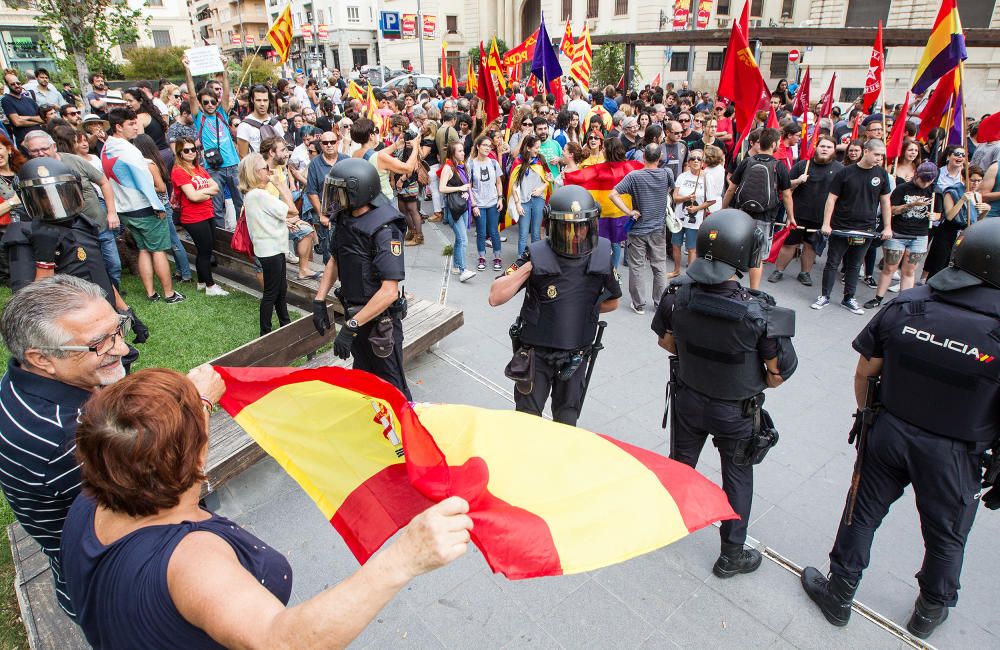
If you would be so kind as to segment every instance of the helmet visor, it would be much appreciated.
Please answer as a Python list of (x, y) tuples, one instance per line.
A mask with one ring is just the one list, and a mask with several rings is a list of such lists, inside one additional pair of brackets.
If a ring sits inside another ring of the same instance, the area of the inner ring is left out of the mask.
[(83, 208), (83, 199), (80, 181), (74, 176), (53, 176), (41, 179), (33, 179), (21, 182), (18, 191), (25, 210), (33, 220), (48, 221), (61, 221), (70, 219), (81, 213)]
[(596, 247), (598, 239), (598, 231), (596, 219), (581, 221), (566, 221), (554, 219), (550, 219), (548, 229), (550, 245), (555, 253), (569, 257), (581, 257), (587, 255)]
[(324, 181), (321, 203), (322, 213), (328, 217), (336, 216), (338, 214), (349, 206), (349, 200), (345, 179), (327, 176)]

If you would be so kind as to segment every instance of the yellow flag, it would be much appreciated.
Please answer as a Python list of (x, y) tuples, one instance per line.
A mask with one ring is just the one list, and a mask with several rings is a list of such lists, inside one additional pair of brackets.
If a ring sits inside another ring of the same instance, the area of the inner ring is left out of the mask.
[(288, 4), (271, 27), (267, 34), (267, 38), (279, 56), (281, 62), (285, 63), (288, 59), (293, 36), (293, 28), (290, 8), (290, 4)]

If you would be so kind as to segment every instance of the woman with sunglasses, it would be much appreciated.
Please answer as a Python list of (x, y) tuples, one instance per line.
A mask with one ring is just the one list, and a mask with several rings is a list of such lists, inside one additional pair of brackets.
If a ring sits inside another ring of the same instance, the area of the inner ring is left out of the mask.
[(604, 135), (598, 130), (592, 130), (586, 134), (586, 140), (583, 144), (587, 157), (580, 165), (581, 168), (586, 168), (606, 161), (604, 150)]
[(967, 161), (967, 153), (965, 148), (961, 146), (953, 145), (947, 147), (944, 152), (938, 177), (935, 186), (935, 191), (943, 194), (949, 187), (964, 182), (964, 172)]
[(673, 197), (675, 205), (675, 216), (682, 226), (681, 232), (673, 233), (671, 240), (674, 265), (673, 271), (667, 275), (668, 280), (677, 277), (682, 273), (682, 245), (687, 248), (687, 263), (689, 267), (696, 257), (696, 243), (698, 231), (710, 208), (717, 201), (707, 199), (707, 179), (704, 173), (704, 151), (691, 151), (687, 159), (687, 170), (680, 174), (676, 181)]
[(530, 107), (520, 107), (515, 114), (511, 125), (518, 125), (512, 128), (512, 133), (508, 144), (510, 149), (511, 161), (519, 155), (522, 142), (526, 136), (533, 134), (532, 112)]
[(931, 238), (922, 273), (922, 282), (949, 265), (954, 245), (959, 233), (968, 226), (987, 216), (990, 208), (984, 201), (982, 184), (985, 173), (979, 166), (971, 165), (969, 169), (969, 185), (967, 189), (963, 182), (950, 186), (944, 193), (943, 197), (941, 219), (931, 230)]
[(226, 296), (227, 292), (214, 283), (211, 265), (211, 258), (214, 246), (214, 228), (212, 222), (214, 214), (212, 199), (219, 191), (219, 187), (201, 165), (196, 144), (192, 138), (181, 137), (174, 143), (176, 159), (171, 175), (180, 208), (180, 222), (191, 237), (196, 247), (196, 258), (197, 286), (198, 290), (205, 290), (206, 296)]

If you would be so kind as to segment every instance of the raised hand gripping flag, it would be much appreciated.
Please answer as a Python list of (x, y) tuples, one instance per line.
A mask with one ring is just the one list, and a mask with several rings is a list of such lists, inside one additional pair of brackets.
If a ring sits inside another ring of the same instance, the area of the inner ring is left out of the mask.
[(736, 518), (722, 490), (689, 467), (629, 444), (527, 414), (456, 405), (412, 405), (392, 386), (367, 372), (330, 367), (306, 370), (283, 368), (217, 368), (228, 386), (221, 405), (301, 485), (344, 539), (360, 562), (365, 562), (396, 531), (427, 506), (455, 494), (468, 500), (473, 521), (472, 539), (492, 569), (512, 579), (569, 574), (596, 569), (660, 548), (720, 519)]
[(956, 67), (968, 57), (965, 40), (956, 0), (943, 0), (932, 29), (931, 33), (917, 69), (912, 89), (913, 94), (925, 92), (934, 82)]
[(285, 63), (288, 59), (293, 36), (293, 26), (290, 7), (290, 2), (281, 13), (269, 30), (266, 36), (269, 41), (278, 55), (281, 63)]

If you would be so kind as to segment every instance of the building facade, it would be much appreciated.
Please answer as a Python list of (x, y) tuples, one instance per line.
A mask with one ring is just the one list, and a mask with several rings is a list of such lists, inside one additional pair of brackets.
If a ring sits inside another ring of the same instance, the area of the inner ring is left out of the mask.
[(217, 45), (226, 53), (236, 58), (255, 53), (266, 57), (272, 49), (266, 38), (270, 22), (266, 0), (190, 0), (188, 4), (197, 45)]

